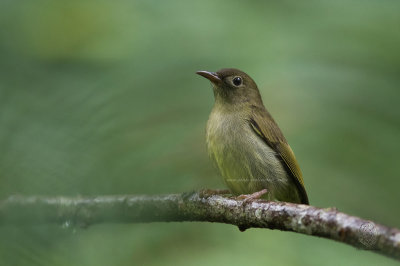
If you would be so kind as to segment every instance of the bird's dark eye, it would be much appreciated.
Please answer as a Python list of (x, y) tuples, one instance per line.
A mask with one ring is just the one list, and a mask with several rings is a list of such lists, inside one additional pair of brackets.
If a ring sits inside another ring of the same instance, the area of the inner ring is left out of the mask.
[(242, 84), (242, 78), (240, 77), (235, 77), (233, 80), (233, 84), (236, 86), (238, 86)]

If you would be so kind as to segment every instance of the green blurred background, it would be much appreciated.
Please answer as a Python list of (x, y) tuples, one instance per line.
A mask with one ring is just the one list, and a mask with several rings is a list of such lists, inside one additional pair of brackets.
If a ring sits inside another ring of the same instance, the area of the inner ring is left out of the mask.
[[(208, 159), (205, 148), (205, 125), (213, 103), (211, 84), (193, 73), (198, 70), (217, 70), (224, 67), (237, 67), (249, 73), (258, 83), (265, 104), (278, 122), (295, 152), (302, 169), (311, 204), (322, 207), (336, 206), (341, 211), (400, 228), (399, 200), (400, 101), (400, 2), (392, 0), (356, 1), (295, 1), (138, 1), (50, 0), (22, 1), (1, 0), (0, 6), (0, 198), (13, 194), (71, 195), (138, 194), (175, 193), (204, 188), (224, 188), (223, 184)], [(56, 225), (25, 227), (4, 226), (0, 228), (0, 265), (339, 265), (394, 265), (395, 261), (370, 252), (360, 251), (340, 243), (293, 233), (258, 229), (251, 229), (243, 233), (231, 225), (204, 223), (98, 224), (84, 229)]]

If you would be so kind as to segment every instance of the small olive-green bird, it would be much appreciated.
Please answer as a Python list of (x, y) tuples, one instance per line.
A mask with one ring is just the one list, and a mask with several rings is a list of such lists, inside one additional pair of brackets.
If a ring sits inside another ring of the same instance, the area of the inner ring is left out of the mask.
[(206, 132), (207, 149), (210, 157), (215, 164), (226, 184), (233, 194), (252, 194), (265, 189), (268, 191), (261, 197), (268, 200), (284, 201), (296, 203), (309, 204), (308, 198), (304, 185), (302, 174), (293, 152), (275, 121), (264, 106), (257, 86), (253, 79), (245, 73), (237, 69), (227, 68), (216, 72), (200, 71), (196, 73), (211, 81), (214, 93), (215, 103), (208, 120)]

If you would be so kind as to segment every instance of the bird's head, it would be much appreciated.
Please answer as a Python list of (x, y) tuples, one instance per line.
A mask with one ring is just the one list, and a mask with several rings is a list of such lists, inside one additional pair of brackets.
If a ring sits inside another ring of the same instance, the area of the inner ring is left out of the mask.
[(223, 104), (232, 104), (236, 105), (243, 104), (255, 104), (262, 103), (260, 94), (256, 84), (252, 78), (244, 72), (237, 69), (231, 68), (225, 68), (216, 72), (202, 71), (195, 72), (198, 74), (206, 78), (211, 81), (213, 87), (216, 103)]

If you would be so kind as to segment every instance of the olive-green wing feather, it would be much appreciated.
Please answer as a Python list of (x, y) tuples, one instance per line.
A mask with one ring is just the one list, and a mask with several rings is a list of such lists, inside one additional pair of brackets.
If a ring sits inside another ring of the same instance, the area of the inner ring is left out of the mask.
[(290, 175), (293, 179), (300, 193), (301, 203), (305, 204), (309, 204), (308, 197), (305, 189), (301, 171), (294, 154), (291, 148), (280, 130), (278, 126), (275, 122), (272, 117), (265, 108), (253, 106), (252, 114), (251, 116), (250, 123), (254, 131), (277, 153), (277, 157), (281, 160), (284, 166)]

